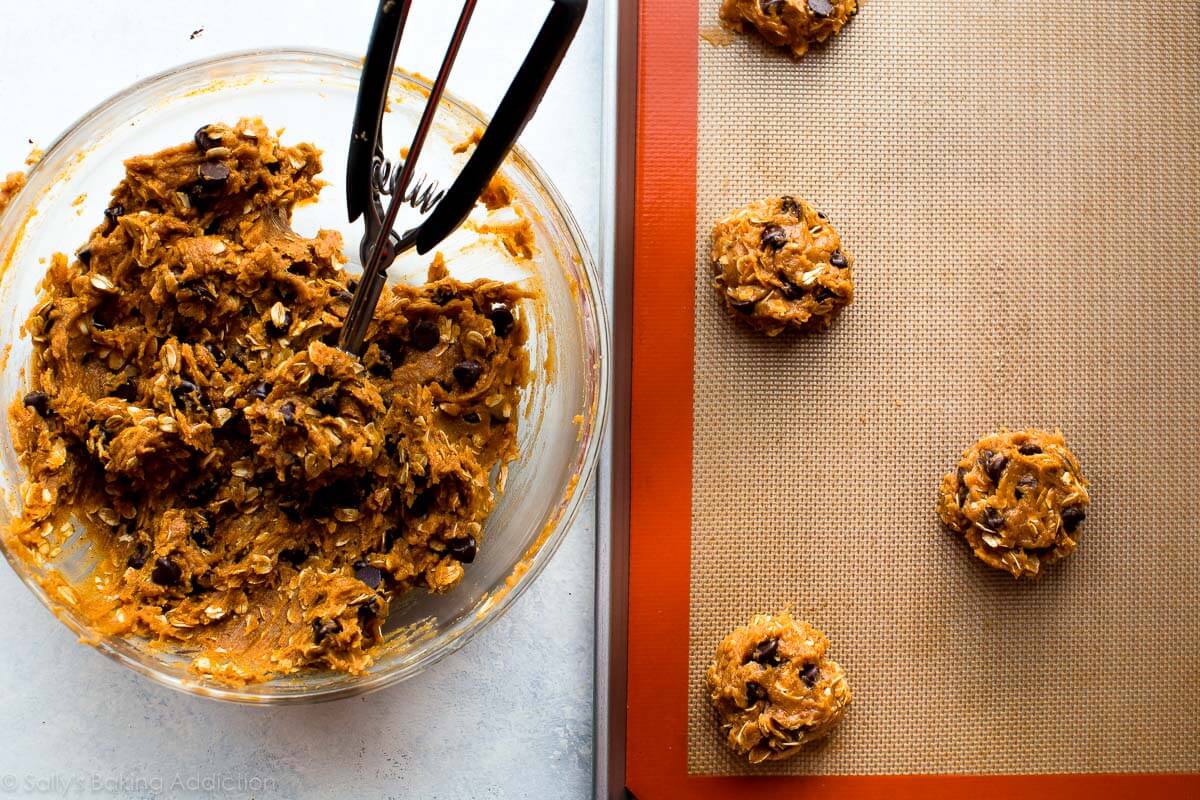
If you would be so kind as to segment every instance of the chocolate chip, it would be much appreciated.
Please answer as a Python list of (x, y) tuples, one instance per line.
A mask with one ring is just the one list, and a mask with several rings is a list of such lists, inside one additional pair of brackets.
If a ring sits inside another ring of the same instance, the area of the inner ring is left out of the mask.
[(218, 365), (224, 361), (226, 356), (223, 350), (217, 345), (210, 343), (205, 343), (205, 347)]
[(205, 515), (192, 526), (190, 533), (190, 538), (200, 549), (211, 550), (213, 532), (211, 519)]
[(316, 392), (334, 385), (333, 379), (318, 373), (311, 376), (307, 384), (309, 392)]
[(273, 309), (267, 323), (270, 330), (277, 335), (281, 335), (285, 334), (289, 331), (293, 321), (293, 317), (292, 312), (288, 309), (283, 309), (281, 314), (277, 309)]
[(340, 621), (336, 619), (315, 619), (313, 622), (313, 633), (314, 643), (320, 644), (326, 638), (337, 634), (342, 631), (342, 626)]
[(141, 569), (146, 562), (149, 552), (147, 544), (143, 542), (139, 542), (134, 551), (127, 559), (127, 566), (136, 569)]
[(92, 258), (92, 251), (89, 244), (81, 248), (77, 251), (76, 255), (80, 262), (86, 267), (90, 266)]
[(747, 706), (752, 706), (760, 700), (765, 700), (769, 697), (766, 689), (756, 682), (748, 681), (746, 685)]
[(378, 597), (371, 597), (359, 607), (359, 614), (360, 620), (364, 618), (373, 618), (379, 615), (380, 611), (380, 602)]
[(215, 478), (208, 478), (195, 486), (189, 493), (188, 497), (191, 502), (197, 505), (204, 505), (213, 499), (217, 493), (220, 487), (219, 481)]
[(194, 137), (195, 144), (199, 150), (206, 151), (215, 147), (221, 146), (223, 142), (222, 138), (209, 132), (209, 126), (204, 126), (197, 130)]
[(832, 14), (834, 10), (832, 3), (828, 0), (808, 0), (808, 6), (814, 15), (821, 18), (825, 18)]
[(278, 555), (278, 559), (295, 567), (297, 567), (307, 559), (308, 553), (306, 549), (299, 547), (289, 548), (280, 551)]
[(740, 313), (746, 315), (750, 315), (756, 308), (758, 301), (753, 299), (749, 300), (735, 299), (731, 297), (727, 294), (728, 301), (731, 308)]
[(848, 261), (844, 255), (840, 251), (834, 253), (830, 258), (830, 263), (833, 267), (841, 269), (847, 268), (849, 266)]
[(372, 630), (365, 630), (374, 623), (380, 612), (380, 604), (377, 597), (372, 597), (366, 602), (359, 606), (357, 613), (358, 619), (360, 624), (364, 629), (364, 634), (373, 638), (376, 633)]
[(463, 421), (469, 424), (477, 424), (481, 422), (481, 418), (477, 412), (470, 412), (462, 416)]
[(291, 401), (287, 401), (280, 406), (280, 413), (285, 426), (292, 426), (296, 424), (296, 418), (295, 414), (296, 410), (295, 404)]
[(812, 687), (817, 683), (820, 677), (820, 671), (818, 665), (814, 663), (805, 666), (800, 673), (800, 676), (807, 686)]
[(754, 649), (751, 654), (751, 660), (760, 664), (769, 665), (774, 665), (778, 664), (778, 651), (779, 639), (776, 637), (772, 637), (759, 643)]
[(802, 211), (798, 203), (794, 197), (784, 195), (781, 198), (781, 208), (782, 212), (795, 217), (798, 221), (802, 219)]
[(119, 217), (124, 216), (126, 212), (122, 204), (115, 204), (104, 210), (104, 217), (115, 226)]
[(501, 338), (506, 338), (515, 326), (515, 317), (510, 309), (503, 306), (499, 306), (494, 308), (487, 313), (487, 317), (492, 323), (494, 327), (496, 335)]
[(1004, 527), (1005, 519), (1005, 515), (998, 509), (990, 506), (985, 509), (983, 522), (984, 526), (992, 531), (997, 532)]
[(1044, 451), (1041, 448), (1035, 444), (1029, 443), (1020, 445), (1019, 452), (1023, 455), (1030, 456), (1040, 454)]
[[(207, 283), (197, 280), (193, 280), (180, 285), (180, 289), (182, 290), (180, 299), (186, 298), (188, 293), (197, 298), (211, 302), (217, 300), (217, 294)], [(248, 305), (243, 313), (251, 309)]]
[(1025, 474), (1018, 479), (1014, 493), (1017, 500), (1020, 500), (1026, 493), (1036, 491), (1038, 487), (1038, 480), (1033, 474)]
[(308, 505), (310, 514), (317, 517), (329, 517), (335, 508), (353, 508), (361, 505), (366, 496), (371, 490), (370, 486), (351, 479), (346, 478), (321, 487), (311, 494)]
[(760, 241), (763, 247), (778, 250), (785, 246), (788, 240), (788, 235), (781, 226), (770, 224), (763, 228)]
[(465, 564), (473, 563), (477, 554), (477, 542), (473, 536), (468, 535), (464, 538), (454, 539), (446, 542), (446, 552), (452, 557), (458, 561)]
[(1076, 506), (1072, 506), (1063, 509), (1061, 513), (1062, 525), (1068, 533), (1073, 533), (1084, 520), (1086, 515), (1082, 509)]
[(411, 516), (416, 517), (422, 517), (426, 515), (431, 508), (436, 497), (436, 490), (432, 488), (426, 490), (415, 496), (409, 509)]
[(23, 405), (32, 409), (39, 415), (43, 417), (47, 416), (49, 412), (49, 396), (44, 392), (35, 390), (30, 392), (23, 397)]
[(113, 396), (131, 403), (137, 399), (138, 395), (137, 384), (135, 379), (130, 378), (119, 385), (113, 390)]
[(824, 285), (818, 285), (815, 294), (815, 300), (819, 303), (823, 303), (838, 296), (834, 292)]
[(382, 572), (377, 568), (363, 562), (359, 562), (354, 565), (355, 577), (360, 581), (372, 589), (377, 589), (382, 582), (383, 578)]
[(958, 467), (956, 476), (958, 485), (957, 496), (958, 507), (963, 507), (967, 499), (969, 491), (965, 481), (966, 471), (963, 467)]
[(266, 399), (270, 393), (271, 389), (271, 384), (264, 382), (258, 382), (251, 387), (248, 392), (248, 396), (251, 401)]
[(378, 348), (376, 360), (369, 369), (370, 374), (376, 377), (385, 378), (390, 378), (394, 370), (394, 364), (391, 354), (382, 348)]
[(440, 333), (437, 324), (430, 320), (420, 320), (412, 326), (410, 336), (413, 346), (422, 351), (432, 350), (440, 341)]
[(166, 587), (174, 586), (178, 584), (182, 578), (182, 570), (178, 564), (170, 558), (165, 556), (156, 559), (150, 575), (152, 581), (157, 584)]
[(397, 526), (388, 528), (384, 535), (384, 551), (391, 551), (396, 542), (403, 536), (404, 530), (402, 526), (398, 525)]
[(447, 286), (440, 286), (435, 290), (432, 298), (434, 302), (440, 306), (446, 306), (455, 296), (454, 290)]
[(203, 162), (198, 169), (198, 174), (202, 181), (211, 184), (220, 184), (226, 182), (232, 173), (227, 165), (219, 161)]
[(472, 360), (465, 360), (460, 362), (453, 367), (453, 375), (457, 383), (465, 389), (469, 389), (476, 385), (483, 372), (483, 366), (476, 361)]
[(318, 399), (315, 404), (315, 407), (318, 411), (327, 416), (334, 416), (338, 414), (339, 408), (338, 399), (336, 395), (331, 394)]
[(982, 464), (986, 473), (993, 483), (998, 484), (1001, 480), (1009, 460), (1007, 456), (989, 451), (985, 451), (982, 455)]
[(181, 379), (177, 386), (172, 389), (172, 394), (178, 403), (182, 403), (187, 399), (189, 395), (198, 394), (199, 390), (196, 384), (186, 379)]
[(231, 435), (230, 437), (244, 442), (250, 440), (253, 433), (249, 422), (243, 409), (239, 408), (233, 410), (233, 415), (227, 423), (218, 430), (218, 433)]

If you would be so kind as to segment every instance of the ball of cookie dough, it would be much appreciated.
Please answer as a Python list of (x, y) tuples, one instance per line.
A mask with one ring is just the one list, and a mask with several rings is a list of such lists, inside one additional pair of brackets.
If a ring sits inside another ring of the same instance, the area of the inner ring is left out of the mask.
[(943, 477), (937, 511), (946, 526), (966, 539), (977, 557), (994, 568), (1006, 570), (1016, 577), (1037, 575), (1042, 566), (1064, 559), (1075, 550), (1089, 497), (1087, 484), (1076, 458), (1068, 449), (1061, 432), (1050, 433), (1033, 429), (1020, 432), (1003, 431), (980, 439), (965, 452), (956, 469)]
[(712, 260), (715, 273), (713, 283), (731, 316), (772, 337), (790, 328), (802, 332), (824, 330), (853, 298), (853, 256), (842, 250), (841, 239), (827, 217), (802, 200), (786, 196), (754, 202), (717, 222), (713, 232)]
[(724, 0), (719, 14), (724, 27), (741, 32), (756, 31), (766, 41), (772, 45), (789, 48), (795, 57), (803, 56), (812, 44), (824, 42), (838, 33), (849, 20), (858, 13), (859, 0)]
[(721, 642), (707, 674), (707, 686), (728, 746), (753, 763), (790, 758), (806, 743), (825, 737), (841, 718), (852, 698), (841, 666), (825, 656), (829, 643), (825, 635), (805, 622), (795, 620), (787, 611), (775, 616), (757, 614), (748, 625), (732, 632)]

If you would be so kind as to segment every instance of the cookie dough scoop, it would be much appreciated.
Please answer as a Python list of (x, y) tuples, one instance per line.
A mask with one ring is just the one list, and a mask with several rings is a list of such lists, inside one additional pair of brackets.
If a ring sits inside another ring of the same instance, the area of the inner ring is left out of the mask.
[[(358, 356), (386, 280), (387, 270), (399, 255), (414, 248), (421, 254), (428, 253), (464, 222), (535, 112), (581, 24), (588, 0), (555, 0), (531, 48), (463, 170), (447, 190), (441, 191), (436, 183), (418, 177), (415, 170), (478, 0), (465, 0), (444, 59), (437, 74), (415, 132), (399, 169), (387, 159), (382, 139), (382, 123), (388, 99), (388, 89), (412, 0), (381, 0), (363, 67), (347, 164), (347, 197), (349, 221), (365, 216), (365, 232), (359, 248), (364, 275), (354, 293), (339, 340), (339, 347)], [(402, 233), (394, 230), (401, 208), (406, 204), (427, 217)]]

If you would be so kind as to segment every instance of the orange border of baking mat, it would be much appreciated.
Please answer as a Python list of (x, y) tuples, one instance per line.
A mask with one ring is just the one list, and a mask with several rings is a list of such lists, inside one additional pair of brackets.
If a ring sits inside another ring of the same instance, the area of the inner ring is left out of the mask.
[(810, 776), (719, 777), (687, 775), (687, 721), (694, 309), (691, 303), (695, 261), (699, 11), (697, 0), (640, 0), (638, 24), (638, 89), (634, 233), (633, 342), (630, 480), (631, 484), (626, 783), (638, 800), (722, 800), (770, 791), (773, 796), (798, 796), (818, 792), (832, 798), (936, 798), (1084, 800), (1142, 795), (1147, 799), (1200, 796), (1200, 775), (1132, 774), (1014, 775)]

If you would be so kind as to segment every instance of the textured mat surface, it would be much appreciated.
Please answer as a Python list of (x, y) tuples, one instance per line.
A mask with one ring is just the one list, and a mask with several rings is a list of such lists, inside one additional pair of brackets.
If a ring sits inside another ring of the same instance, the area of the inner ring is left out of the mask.
[[(1149, 13), (1094, 0), (1067, 5), (984, 1), (871, 0), (836, 40), (797, 63), (745, 36), (723, 47), (701, 42), (690, 659), (689, 770), (704, 774), (789, 773), (1200, 771), (1200, 545), (1193, 497), (1200, 468), (1200, 288), (1200, 11), (1195, 3), (1143, 4)], [(977, 436), (1000, 427), (1061, 427), (1091, 483), (1093, 498), (1078, 552), (1036, 581), (1018, 582), (975, 561), (962, 542), (940, 529), (934, 510), (939, 479)], [(825, 746), (775, 766), (745, 767), (725, 751), (704, 695), (703, 672), (720, 637), (753, 614), (789, 606), (828, 634), (856, 697), (846, 719)], [(856, 258), (857, 300), (826, 336), (765, 339), (726, 319), (707, 281), (710, 222), (751, 199), (783, 193), (803, 196), (828, 213)], [(703, 1), (701, 30), (714, 29), (719, 0)]]

